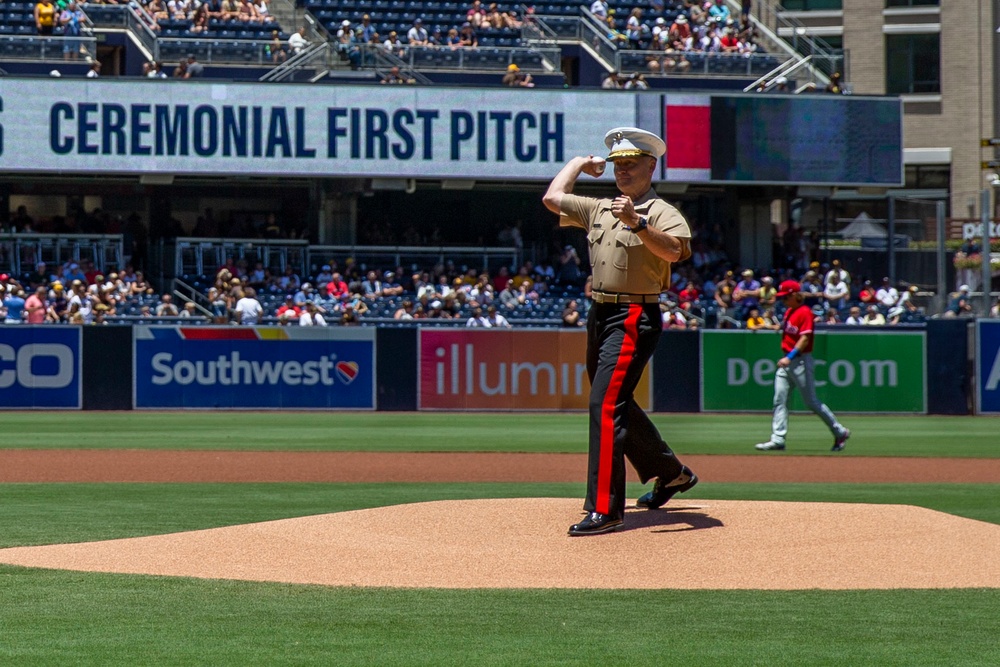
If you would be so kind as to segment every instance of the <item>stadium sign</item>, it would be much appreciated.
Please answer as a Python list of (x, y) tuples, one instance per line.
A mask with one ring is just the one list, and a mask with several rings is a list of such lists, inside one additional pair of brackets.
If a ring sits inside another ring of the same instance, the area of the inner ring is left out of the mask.
[[(925, 334), (921, 332), (823, 331), (817, 333), (814, 347), (815, 377), (818, 397), (838, 412), (926, 412)], [(773, 402), (773, 383), (779, 351), (780, 335), (776, 332), (702, 331), (702, 409), (706, 411), (771, 411)], [(799, 393), (793, 391), (792, 410), (806, 410)]]
[(0, 326), (0, 407), (8, 409), (29, 408), (59, 408), (80, 409), (82, 405), (81, 339), (83, 330), (79, 327), (59, 328), (44, 326), (12, 326)]
[(976, 341), (976, 362), (977, 414), (1000, 414), (1000, 321), (979, 319), (976, 323), (977, 330)]
[(374, 409), (375, 364), (374, 357), (374, 331), (370, 329), (253, 327), (198, 327), (142, 326), (133, 328), (134, 352), (134, 404), (136, 408), (263, 408), (268, 409), (325, 408)]
[[(606, 153), (603, 137), (610, 128), (635, 125), (664, 136), (668, 148), (656, 175), (659, 181), (847, 185), (900, 185), (902, 181), (901, 103), (898, 99), (839, 96), (702, 95), (621, 91), (475, 89), (471, 88), (283, 85), (201, 81), (177, 83), (151, 80), (50, 80), (6, 78), (0, 96), (0, 168), (10, 172), (137, 174), (418, 178), (460, 178), (484, 180), (550, 180), (572, 156)], [(602, 177), (611, 183), (612, 169)]]
[[(590, 386), (585, 363), (586, 333), (581, 331), (560, 331), (437, 329), (424, 328), (419, 331), (419, 409), (464, 410), (582, 410), (588, 409)], [(636, 401), (647, 410), (650, 406), (650, 372), (646, 370), (635, 393)]]

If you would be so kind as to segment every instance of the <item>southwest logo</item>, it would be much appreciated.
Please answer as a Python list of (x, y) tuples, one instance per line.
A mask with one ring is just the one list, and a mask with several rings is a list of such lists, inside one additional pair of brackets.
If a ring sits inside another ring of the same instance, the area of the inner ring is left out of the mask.
[(341, 361), (336, 363), (336, 371), (338, 376), (345, 384), (349, 385), (358, 376), (359, 370), (359, 366), (357, 362), (345, 362)]

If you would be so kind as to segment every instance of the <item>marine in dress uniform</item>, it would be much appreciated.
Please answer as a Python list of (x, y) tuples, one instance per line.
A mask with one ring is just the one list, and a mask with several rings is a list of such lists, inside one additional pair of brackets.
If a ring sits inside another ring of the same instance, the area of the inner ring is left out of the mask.
[(654, 134), (637, 128), (615, 128), (604, 136), (620, 193), (616, 198), (599, 199), (571, 194), (579, 175), (602, 176), (607, 160), (592, 155), (572, 158), (553, 179), (543, 200), (548, 209), (560, 215), (560, 226), (580, 227), (587, 232), (593, 278), (593, 304), (588, 316), (587, 370), (591, 382), (589, 442), (588, 488), (585, 503), (586, 518), (568, 529), (571, 536), (612, 532), (623, 524), (626, 485), (625, 456), (629, 459), (644, 483), (656, 477), (653, 489), (637, 501), (637, 506), (653, 509), (663, 506), (674, 494), (693, 488), (698, 477), (678, 460), (632, 395), (662, 333), (658, 295), (669, 287), (672, 263), (690, 257), (690, 228), (679, 211), (658, 197), (650, 185), (658, 160), (665, 152), (665, 143)]

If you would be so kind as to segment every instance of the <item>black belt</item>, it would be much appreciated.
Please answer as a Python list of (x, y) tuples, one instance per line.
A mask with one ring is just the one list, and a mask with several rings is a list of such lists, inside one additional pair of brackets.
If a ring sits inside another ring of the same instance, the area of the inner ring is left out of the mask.
[(592, 298), (595, 303), (626, 304), (641, 304), (658, 303), (659, 299), (659, 294), (637, 294), (615, 293), (607, 293), (596, 291), (592, 291)]

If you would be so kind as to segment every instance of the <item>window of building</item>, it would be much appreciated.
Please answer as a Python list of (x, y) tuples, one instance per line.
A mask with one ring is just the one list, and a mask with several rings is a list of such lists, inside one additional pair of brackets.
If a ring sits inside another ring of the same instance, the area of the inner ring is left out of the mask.
[(905, 188), (910, 189), (948, 189), (950, 185), (950, 165), (906, 165), (905, 170)]
[(904, 34), (886, 35), (886, 54), (887, 71), (886, 94), (925, 94), (941, 93), (940, 72), (940, 33), (932, 34)]
[(886, 0), (886, 8), (903, 7), (934, 6), (940, 6), (940, 0)]
[(802, 11), (825, 10), (841, 10), (843, 4), (842, 0), (785, 0), (780, 4), (785, 11)]

